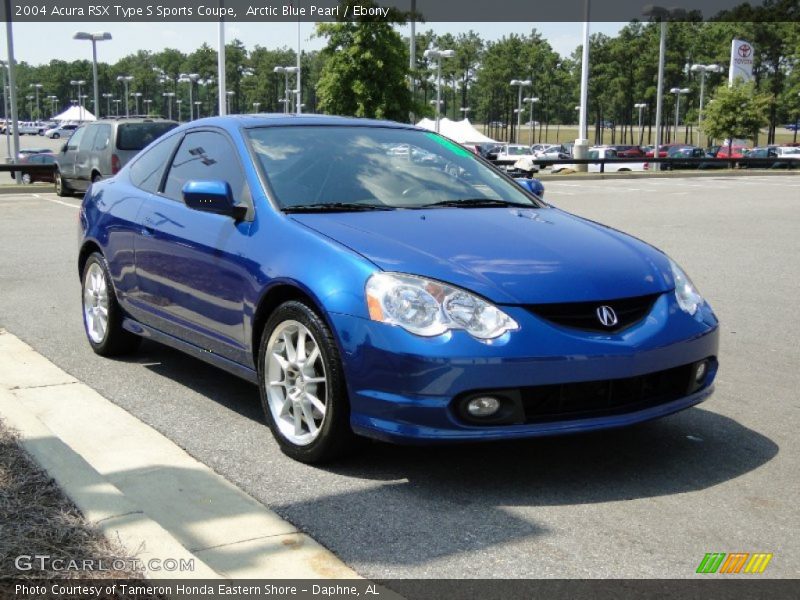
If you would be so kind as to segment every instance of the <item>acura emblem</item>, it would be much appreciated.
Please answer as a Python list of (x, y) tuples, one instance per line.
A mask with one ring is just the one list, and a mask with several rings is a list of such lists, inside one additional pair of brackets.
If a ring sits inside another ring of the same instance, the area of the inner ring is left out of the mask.
[(615, 312), (611, 307), (606, 305), (601, 305), (596, 310), (596, 314), (601, 324), (607, 327), (614, 327), (618, 322), (618, 318)]

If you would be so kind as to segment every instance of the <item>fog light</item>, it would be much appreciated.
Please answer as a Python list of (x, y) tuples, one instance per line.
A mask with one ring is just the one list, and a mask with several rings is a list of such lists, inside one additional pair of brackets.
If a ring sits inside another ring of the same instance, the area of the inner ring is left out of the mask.
[(695, 380), (698, 383), (702, 383), (706, 376), (708, 368), (707, 367), (707, 361), (703, 361), (696, 367)]
[(499, 410), (500, 406), (499, 400), (493, 397), (486, 396), (474, 398), (468, 402), (466, 407), (469, 414), (474, 417), (488, 417), (494, 414)]

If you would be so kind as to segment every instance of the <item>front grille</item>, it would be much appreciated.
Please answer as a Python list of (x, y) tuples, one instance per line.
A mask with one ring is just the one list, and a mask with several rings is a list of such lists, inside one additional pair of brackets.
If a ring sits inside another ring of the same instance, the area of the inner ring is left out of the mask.
[(697, 363), (687, 365), (635, 377), (553, 385), (535, 386), (519, 388), (526, 423), (532, 423), (612, 415), (635, 411), (669, 402), (685, 396), (702, 387), (694, 381)]
[[(527, 309), (541, 318), (562, 326), (589, 331), (609, 333), (619, 332), (641, 321), (650, 311), (659, 294), (643, 296), (604, 301), (529, 305)], [(600, 306), (610, 306), (616, 314), (618, 320), (617, 324), (611, 327), (604, 326), (598, 318), (597, 311)]]

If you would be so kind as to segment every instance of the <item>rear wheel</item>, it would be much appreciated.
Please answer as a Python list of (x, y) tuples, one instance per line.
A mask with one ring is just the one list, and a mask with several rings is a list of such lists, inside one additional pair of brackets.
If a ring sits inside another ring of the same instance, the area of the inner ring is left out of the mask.
[(289, 301), (278, 307), (265, 326), (261, 339), (259, 358), (259, 383), (261, 399), (267, 422), (283, 452), (293, 459), (306, 463), (320, 463), (332, 460), (344, 454), (353, 447), (355, 439), (349, 424), (349, 405), (339, 353), (331, 331), (322, 319), (303, 302)]
[(122, 325), (123, 313), (118, 304), (106, 263), (104, 257), (98, 253), (93, 253), (88, 259), (84, 267), (82, 279), (82, 298), (84, 327), (87, 338), (94, 352), (103, 356), (115, 356), (132, 352), (138, 347), (141, 341), (140, 337), (123, 329)]
[(31, 184), (32, 182), (31, 175), (28, 173), (23, 173), (21, 179), (23, 184)]
[(61, 197), (66, 197), (71, 196), (73, 192), (71, 188), (66, 183), (60, 173), (57, 169), (54, 175), (55, 187), (56, 194)]
[(60, 134), (56, 133), (55, 132), (52, 136), (52, 139), (58, 139), (60, 138)]

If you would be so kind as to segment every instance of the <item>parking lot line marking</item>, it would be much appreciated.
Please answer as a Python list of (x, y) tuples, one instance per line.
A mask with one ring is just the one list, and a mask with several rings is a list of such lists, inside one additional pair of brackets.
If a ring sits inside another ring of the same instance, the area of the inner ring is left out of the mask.
[(32, 196), (36, 197), (36, 198), (50, 202), (55, 203), (73, 208), (79, 209), (80, 206), (63, 201), (56, 199), (50, 198), (46, 198), (38, 194), (33, 193)]

